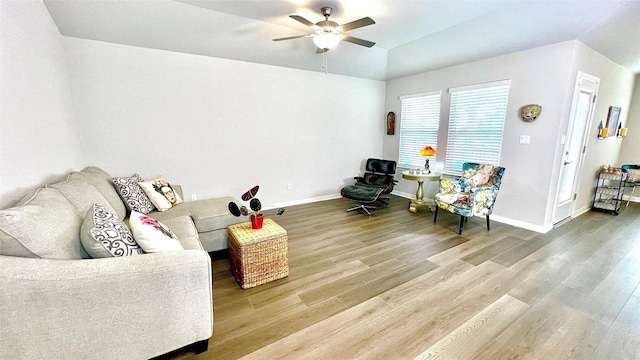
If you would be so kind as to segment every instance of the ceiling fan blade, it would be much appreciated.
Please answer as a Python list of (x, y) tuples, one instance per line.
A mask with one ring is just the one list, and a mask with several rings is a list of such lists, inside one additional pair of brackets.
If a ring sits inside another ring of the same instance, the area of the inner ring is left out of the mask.
[(290, 15), (289, 17), (309, 27), (314, 27), (315, 25), (316, 24), (298, 15)]
[(375, 24), (375, 21), (368, 17), (366, 17), (361, 19), (350, 22), (339, 26), (339, 29), (343, 32), (370, 25)]
[(322, 54), (328, 51), (329, 51), (329, 49), (325, 49), (317, 48), (316, 50), (316, 54)]
[(272, 39), (272, 41), (279, 41), (295, 39), (300, 38), (311, 37), (312, 35), (310, 34), (306, 34), (308, 35), (303, 35), (287, 37), (282, 38)]
[(342, 39), (344, 41), (350, 42), (359, 45), (364, 46), (369, 48), (375, 45), (375, 42), (373, 42), (345, 35)]

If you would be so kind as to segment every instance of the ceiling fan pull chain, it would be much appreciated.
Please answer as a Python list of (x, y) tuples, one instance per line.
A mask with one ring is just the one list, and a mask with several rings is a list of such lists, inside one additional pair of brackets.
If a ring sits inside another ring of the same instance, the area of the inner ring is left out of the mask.
[(325, 71), (325, 75), (328, 75), (327, 60), (327, 53), (326, 48), (323, 53), (323, 67)]

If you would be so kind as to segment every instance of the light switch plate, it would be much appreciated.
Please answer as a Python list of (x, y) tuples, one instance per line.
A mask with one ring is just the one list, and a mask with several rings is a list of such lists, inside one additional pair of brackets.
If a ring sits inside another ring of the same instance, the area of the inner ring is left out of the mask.
[(530, 136), (528, 135), (521, 135), (519, 138), (519, 143), (522, 144), (530, 144)]

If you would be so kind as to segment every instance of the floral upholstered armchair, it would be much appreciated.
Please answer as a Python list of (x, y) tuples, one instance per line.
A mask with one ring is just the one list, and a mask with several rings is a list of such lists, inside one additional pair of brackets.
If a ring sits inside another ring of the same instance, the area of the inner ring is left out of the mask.
[(487, 229), (490, 230), (489, 216), (491, 213), (496, 200), (505, 168), (500, 166), (495, 166), (490, 164), (464, 163), (462, 177), (458, 178), (442, 178), (439, 182), (439, 193), (435, 195), (435, 200), (436, 206), (434, 218), (435, 223), (438, 213), (438, 209), (441, 208), (460, 216), (459, 234), (461, 234), (466, 218), (476, 215), (486, 216)]

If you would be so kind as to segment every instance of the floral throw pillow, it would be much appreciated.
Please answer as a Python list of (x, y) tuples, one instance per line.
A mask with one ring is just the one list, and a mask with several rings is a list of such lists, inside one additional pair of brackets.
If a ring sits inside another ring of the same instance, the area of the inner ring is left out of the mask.
[(119, 220), (117, 216), (111, 213), (102, 206), (94, 203), (92, 207), (88, 212), (81, 227), (81, 242), (84, 248), (92, 258), (101, 258), (127, 256), (142, 254), (144, 253), (143, 249), (136, 243), (132, 234), (125, 224)]
[(472, 176), (471, 179), (476, 186), (478, 185), (487, 184), (493, 174), (494, 167), (492, 165), (488, 164), (482, 164), (478, 169), (475, 175)]
[(139, 185), (147, 195), (156, 208), (160, 211), (165, 211), (178, 204), (183, 202), (179, 194), (178, 194), (164, 177), (160, 177), (150, 181), (140, 182)]
[(129, 177), (114, 177), (112, 180), (117, 189), (120, 196), (123, 200), (130, 211), (136, 211), (145, 214), (149, 213), (155, 209), (155, 207), (140, 186), (138, 182), (145, 182), (137, 173)]
[(132, 210), (129, 220), (129, 224), (135, 240), (147, 253), (175, 251), (184, 249), (181, 243), (174, 234), (167, 226), (156, 220), (148, 216)]

